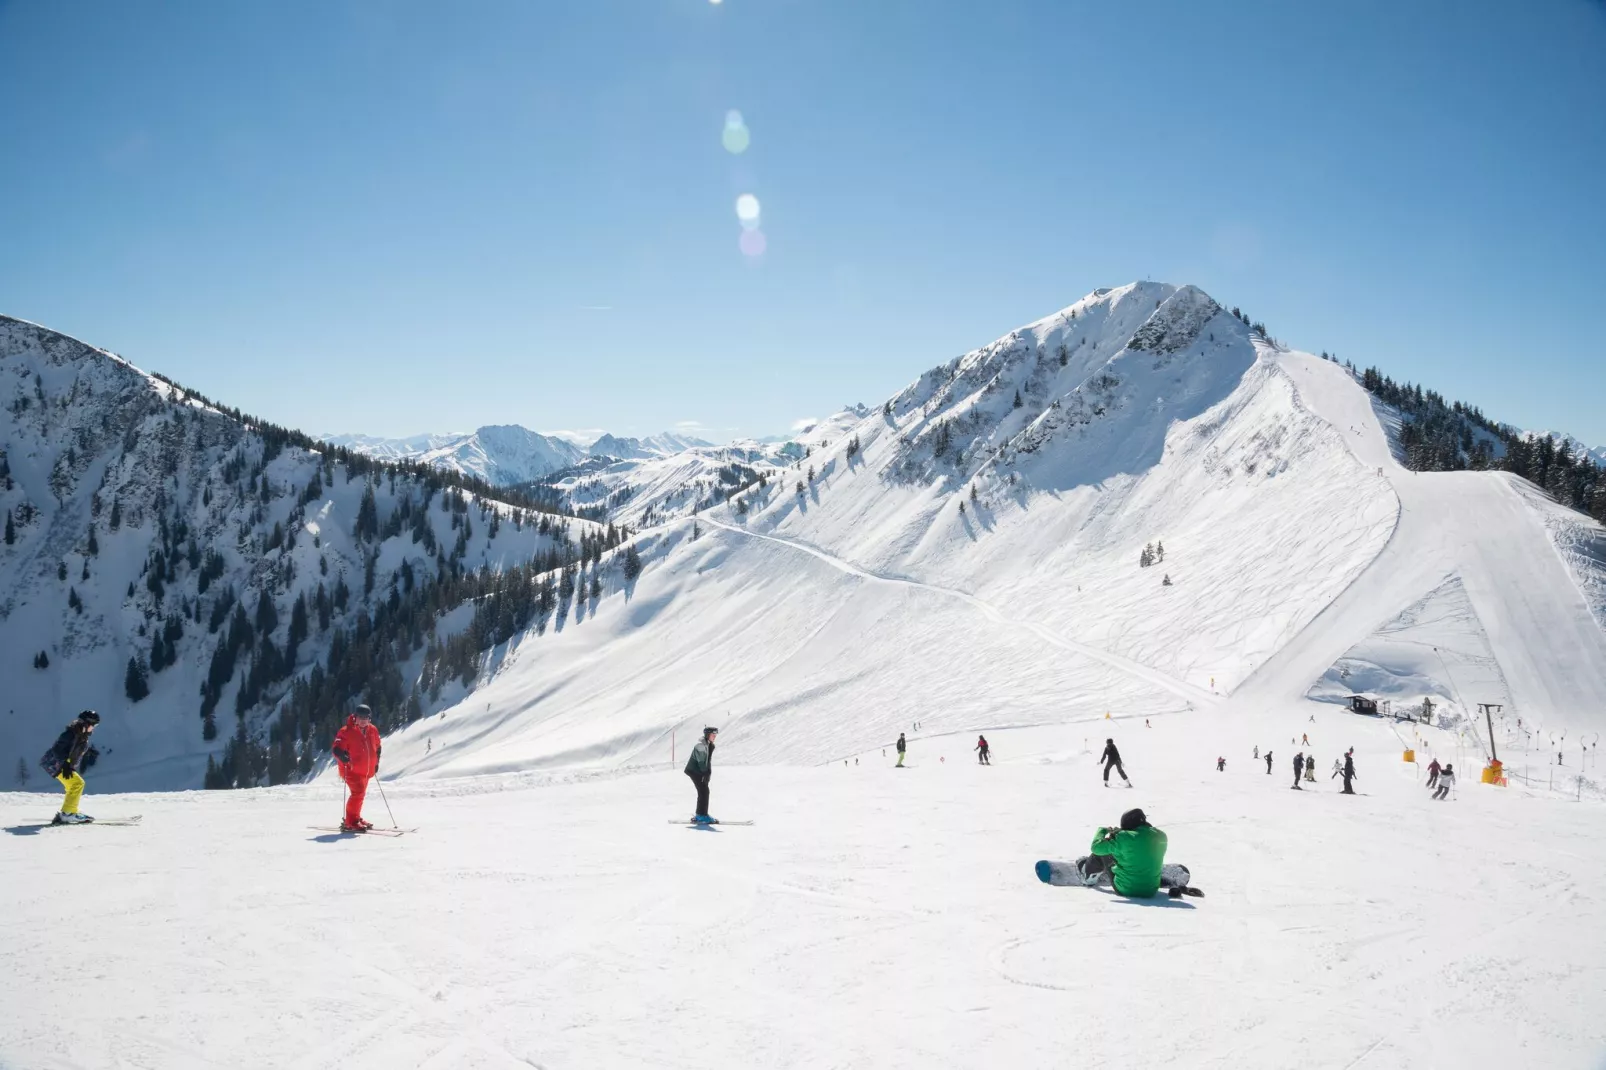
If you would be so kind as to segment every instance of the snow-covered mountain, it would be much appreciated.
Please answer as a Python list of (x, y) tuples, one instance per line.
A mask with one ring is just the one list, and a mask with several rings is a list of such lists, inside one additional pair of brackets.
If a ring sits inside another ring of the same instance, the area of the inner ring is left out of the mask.
[(537, 480), (586, 458), (587, 450), (564, 437), (547, 436), (516, 425), (488, 425), (471, 432), (440, 434), (423, 434), (397, 440), (357, 434), (326, 435), (326, 441), (372, 457), (394, 461), (413, 461), (468, 475), (495, 486), (507, 486)]
[(593, 457), (638, 460), (668, 456), (689, 448), (709, 446), (702, 439), (670, 432), (639, 438), (567, 432), (544, 434), (516, 425), (490, 425), (471, 432), (420, 435), (398, 439), (352, 434), (326, 435), (324, 441), (373, 457), (393, 461), (414, 461), (475, 477), (495, 486), (509, 486), (536, 481)]
[(409, 772), (440, 777), (481, 770), (662, 761), (671, 739), (713, 716), (727, 728), (721, 751), (737, 761), (813, 762), (860, 751), (918, 719), (934, 733), (1102, 718), (1104, 713), (1298, 708), (1326, 676), (1364, 658), (1388, 670), (1368, 677), (1371, 689), (1411, 702), (1430, 694), (1464, 718), (1486, 695), (1442, 669), (1424, 675), (1419, 658), (1387, 666), (1373, 654), (1409, 620), (1442, 617), (1442, 644), (1464, 663), (1493, 662), (1525, 724), (1597, 726), (1606, 701), (1606, 640), (1598, 623), (1606, 545), (1599, 525), (1522, 491), (1523, 482), (1501, 472), (1415, 473), (1400, 467), (1389, 415), (1341, 365), (1279, 347), (1194, 287), (1142, 283), (1096, 292), (1060, 312), (930, 370), (875, 410), (799, 437), (806, 456), (756, 475), (724, 502), (662, 522), (631, 606), (582, 634), (562, 634), (535, 658), (511, 657), (475, 701), (454, 711), (427, 756), (407, 732), (392, 745)]
[(1588, 457), (1597, 466), (1606, 467), (1606, 445), (1592, 447), (1585, 444), (1574, 436), (1562, 432), (1541, 430), (1535, 431), (1526, 431), (1516, 430), (1517, 434), (1523, 437), (1550, 438), (1558, 447), (1564, 444), (1568, 446), (1575, 457)]
[[(565, 601), (577, 610), (617, 584), (599, 553), (617, 544), (618, 534), (587, 522), (540, 512), (518, 495), (490, 499), (461, 478), (427, 468), (386, 466), (220, 408), (110, 354), (25, 321), (0, 317), (0, 670), (7, 713), (0, 721), (0, 763), (30, 766), (73, 711), (90, 707), (104, 712), (96, 779), (106, 788), (199, 786), (209, 766), (225, 762), (247, 783), (311, 770), (344, 706), (366, 694), (388, 729), (467, 692), (479, 677), (480, 629), (539, 626), (559, 611), (556, 594), (516, 608), (504, 625), (486, 625), (471, 604), (499, 576), (568, 567)], [(592, 583), (581, 571), (577, 592), (573, 565), (589, 555)]]
[[(1476, 681), (1500, 680), (1504, 699), (1531, 724), (1593, 724), (1606, 704), (1606, 546), (1600, 527), (1499, 472), (1410, 473), (1398, 464), (1397, 419), (1338, 364), (1283, 349), (1195, 287), (1141, 283), (1093, 293), (1063, 310), (931, 369), (878, 407), (851, 407), (782, 444), (694, 445), (647, 458), (585, 457), (548, 483), (561, 507), (588, 516), (509, 542), (508, 508), (470, 494), (450, 514), (429, 510), (428, 468), (402, 468), (396, 481), (267, 435), (85, 346), (62, 361), (128, 377), (127, 398), (48, 361), (78, 343), (16, 324), (8, 362), (19, 376), (4, 440), (17, 481), (18, 547), (0, 559), (17, 607), (2, 627), (26, 666), (38, 633), (53, 663), (24, 700), (42, 708), (114, 702), (128, 659), (150, 649), (155, 622), (178, 618), (177, 665), (152, 676), (154, 705), (184, 724), (219, 640), (195, 634), (217, 599), (198, 585), (217, 544), (223, 581), (248, 611), (266, 590), (281, 621), (332, 571), (399, 584), (407, 561), (418, 584), (470, 567), (579, 559), (533, 611), (520, 584), (476, 591), (475, 634), (452, 645), (471, 614), (449, 611), (417, 635), (426, 656), (399, 657), (393, 689), (449, 716), (386, 744), (402, 770), (426, 775), (655, 761), (664, 742), (716, 709), (734, 729), (721, 747), (732, 759), (810, 762), (861, 749), (914, 719), (938, 728), (1065, 722), (1122, 710), (1227, 709), (1338, 697), (1359, 671), (1375, 694), (1471, 711)], [(116, 551), (116, 570), (89, 553), (91, 636), (83, 637), (65, 590), (82, 571), (96, 488), (101, 502), (142, 503), (134, 549)], [(306, 678), (320, 647), (307, 638), (290, 675), (267, 654), (275, 684), (245, 706), (247, 728), (267, 745), (294, 678)], [(210, 747), (176, 729), (142, 744), (141, 760), (204, 762)], [(613, 524), (643, 531), (632, 543), (647, 571), (627, 577), (616, 553), (599, 567), (592, 546), (619, 541)], [(1432, 633), (1469, 681), (1396, 652)], [(83, 658), (99, 656), (78, 692), (49, 681), (60, 652)], [(150, 477), (176, 463), (153, 451), (164, 423), (180, 428), (178, 470), (158, 495)], [(572, 598), (585, 627), (553, 627), (538, 645), (519, 643), (527, 628), (567, 619)], [(357, 534), (363, 487), (373, 490), (379, 533)], [(135, 419), (138, 436), (76, 440), (80, 424), (123, 429)], [(216, 422), (220, 438), (198, 451), (186, 421)], [(42, 538), (39, 516), (66, 510), (62, 535)], [(247, 686), (248, 673), (225, 677), (215, 705)], [(164, 594), (139, 591), (159, 563)], [(19, 754), (29, 733), (0, 741)]]

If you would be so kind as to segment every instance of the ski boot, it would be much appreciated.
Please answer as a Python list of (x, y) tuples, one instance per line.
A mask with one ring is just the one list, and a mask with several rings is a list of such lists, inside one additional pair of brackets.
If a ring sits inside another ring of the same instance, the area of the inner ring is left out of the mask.
[(693, 823), (698, 824), (718, 824), (718, 820), (706, 815), (694, 815), (693, 819)]
[(355, 824), (343, 821), (340, 826), (341, 833), (362, 833), (367, 831), (367, 826), (360, 822)]
[(52, 824), (60, 825), (92, 823), (93, 818), (87, 815), (76, 813), (59, 812), (52, 821)]

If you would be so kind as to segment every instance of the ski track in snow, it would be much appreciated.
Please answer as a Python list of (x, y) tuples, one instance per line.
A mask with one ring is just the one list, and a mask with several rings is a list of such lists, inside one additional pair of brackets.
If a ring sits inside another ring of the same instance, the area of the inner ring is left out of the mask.
[(1218, 705), (1222, 700), (1220, 696), (1185, 683), (1141, 663), (1061, 636), (1043, 626), (1027, 620), (1009, 617), (994, 605), (965, 592), (906, 578), (881, 576), (854, 565), (815, 547), (790, 539), (748, 531), (704, 516), (703, 521), (722, 530), (750, 538), (778, 544), (814, 557), (843, 572), (870, 582), (920, 590), (960, 601), (973, 607), (995, 624), (1028, 630), (1045, 641), (1064, 650), (1091, 658), (1129, 675), (1160, 687), (1180, 697), (1207, 707)]

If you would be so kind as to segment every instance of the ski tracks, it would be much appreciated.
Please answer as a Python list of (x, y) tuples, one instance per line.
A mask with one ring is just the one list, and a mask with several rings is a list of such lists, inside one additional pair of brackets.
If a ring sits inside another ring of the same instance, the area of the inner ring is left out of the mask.
[(1174, 694), (1190, 702), (1212, 707), (1222, 705), (1223, 698), (1207, 690), (1190, 685), (1156, 669), (1120, 655), (1064, 637), (1041, 624), (1009, 616), (992, 604), (967, 592), (906, 578), (884, 576), (868, 571), (816, 547), (791, 539), (756, 533), (707, 517), (701, 517), (710, 526), (748, 538), (780, 545), (815, 558), (840, 571), (868, 582), (923, 591), (967, 604), (995, 624), (1022, 629), (1057, 648), (1089, 658)]

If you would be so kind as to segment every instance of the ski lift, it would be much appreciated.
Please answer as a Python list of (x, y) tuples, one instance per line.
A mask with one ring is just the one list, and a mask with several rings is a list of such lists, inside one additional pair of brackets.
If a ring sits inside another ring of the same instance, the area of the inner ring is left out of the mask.
[(1352, 712), (1372, 716), (1378, 716), (1378, 704), (1376, 700), (1360, 695), (1353, 695), (1349, 703)]

